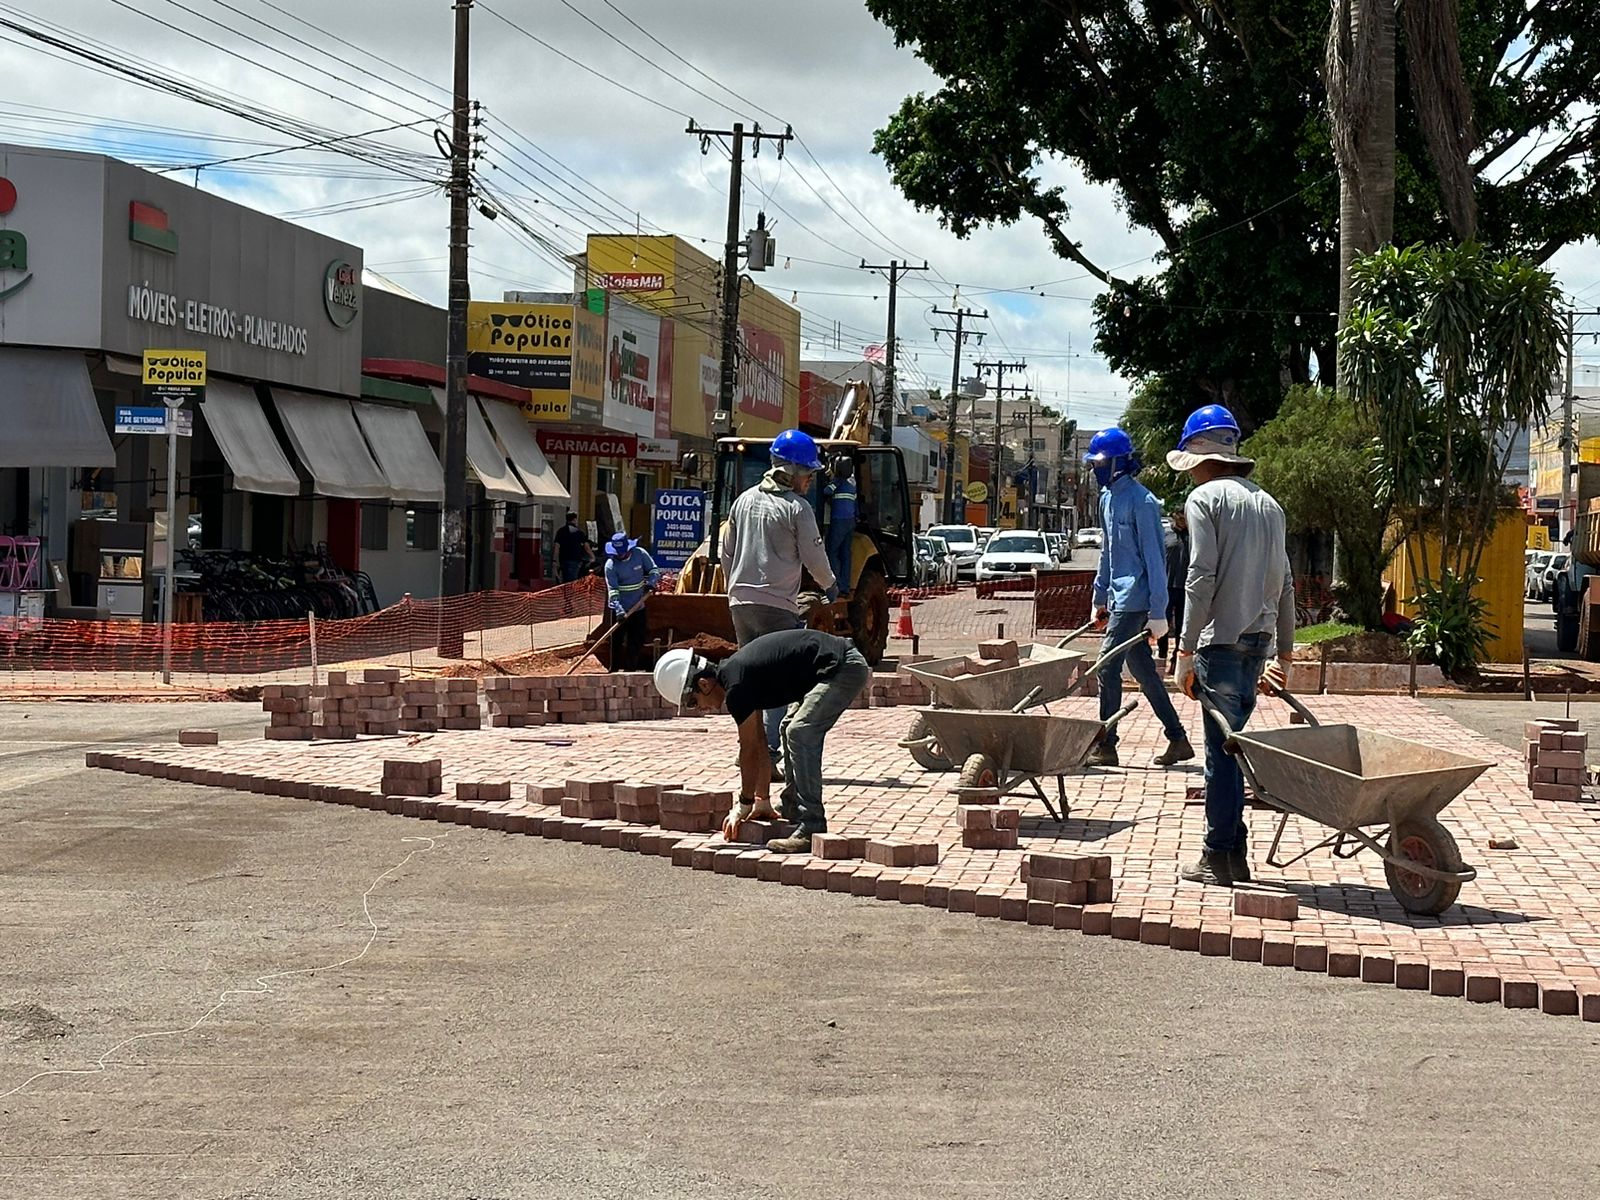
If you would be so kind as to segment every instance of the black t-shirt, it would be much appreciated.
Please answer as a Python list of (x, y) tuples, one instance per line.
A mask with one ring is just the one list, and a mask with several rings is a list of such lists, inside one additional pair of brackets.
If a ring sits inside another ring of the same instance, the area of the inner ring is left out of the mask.
[(756, 711), (787, 706), (801, 700), (817, 683), (837, 673), (851, 644), (838, 637), (815, 630), (803, 629), (775, 632), (758, 637), (722, 663), (715, 674), (726, 691), (725, 708), (736, 723), (741, 723)]
[(564, 525), (556, 533), (554, 538), (558, 555), (558, 560), (564, 562), (578, 561), (584, 558), (583, 549), (589, 540), (586, 532), (580, 526)]

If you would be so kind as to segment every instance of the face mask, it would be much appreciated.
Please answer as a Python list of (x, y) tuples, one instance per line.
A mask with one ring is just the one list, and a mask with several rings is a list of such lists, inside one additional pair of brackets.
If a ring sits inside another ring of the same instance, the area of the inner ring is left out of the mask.
[(1093, 462), (1092, 467), (1093, 473), (1099, 486), (1103, 489), (1109, 487), (1113, 481), (1114, 464), (1115, 460)]

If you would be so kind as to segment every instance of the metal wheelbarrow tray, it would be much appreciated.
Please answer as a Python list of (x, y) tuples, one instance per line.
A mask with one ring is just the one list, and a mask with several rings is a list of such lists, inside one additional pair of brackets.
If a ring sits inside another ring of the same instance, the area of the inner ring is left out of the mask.
[[(1290, 866), (1320, 849), (1331, 848), (1337, 858), (1352, 858), (1364, 848), (1383, 858), (1389, 889), (1407, 912), (1435, 916), (1457, 901), (1462, 884), (1476, 878), (1476, 870), (1464, 863), (1454, 838), (1438, 819), (1438, 814), (1493, 764), (1353, 725), (1321, 725), (1293, 696), (1277, 693), (1307, 720), (1306, 726), (1229, 734), (1228, 745), (1256, 796), (1282, 814), (1266, 860), (1277, 869)], [(1334, 833), (1288, 860), (1279, 858), (1280, 843), (1290, 814), (1333, 829)], [(1207, 699), (1202, 701), (1208, 717), (1227, 727), (1226, 719)]]
[[(1111, 728), (1138, 705), (1135, 700), (1107, 720), (1022, 712), (927, 708), (918, 711), (953, 762), (963, 763), (957, 786), (963, 789), (993, 789), (1000, 797), (1030, 786), (1054, 819), (1062, 820), (1068, 811), (1063, 776), (1083, 769), (1090, 752)], [(1039, 785), (1040, 777), (1056, 777), (1059, 812)]]

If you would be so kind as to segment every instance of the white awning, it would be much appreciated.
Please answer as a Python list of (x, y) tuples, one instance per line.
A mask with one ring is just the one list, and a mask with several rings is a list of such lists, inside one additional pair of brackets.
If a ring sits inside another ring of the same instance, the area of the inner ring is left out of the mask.
[(395, 498), (387, 478), (371, 454), (347, 399), (306, 394), (288, 389), (271, 388), (272, 396), (295, 451), (312, 476), (314, 494), (329, 497), (370, 500), (385, 500)]
[(443, 471), (415, 411), (356, 401), (353, 406), (357, 419), (369, 445), (390, 485), (393, 496), (400, 500), (439, 501), (443, 498)]
[(271, 427), (253, 385), (213, 377), (208, 380), (205, 397), (200, 406), (202, 418), (231, 470), (236, 488), (240, 491), (296, 497), (301, 491), (301, 483)]
[(116, 465), (116, 452), (107, 433), (91, 383), (87, 363), (81, 352), (6, 348), (0, 354), (0, 467), (100, 467)]
[(484, 398), (482, 402), (490, 423), (517, 472), (527, 487), (534, 501), (564, 505), (570, 503), (571, 497), (546, 459), (527, 420), (517, 407), (507, 402)]
[[(467, 459), (490, 498), (515, 503), (527, 503), (528, 495), (516, 473), (511, 469), (497, 444), (474, 398), (469, 395), (467, 407)], [(441, 413), (448, 413), (446, 394), (442, 388), (431, 387), (432, 392)]]

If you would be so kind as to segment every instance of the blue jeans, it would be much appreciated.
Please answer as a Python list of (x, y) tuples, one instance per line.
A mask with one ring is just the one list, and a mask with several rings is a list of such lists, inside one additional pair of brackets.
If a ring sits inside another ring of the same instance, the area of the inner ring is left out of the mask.
[(830, 566), (841, 594), (851, 591), (851, 548), (855, 526), (854, 518), (840, 519), (835, 517), (828, 527), (825, 544)]
[(561, 583), (571, 583), (578, 579), (585, 564), (582, 560), (564, 560), (559, 563)]
[[(1246, 634), (1237, 644), (1224, 646), (1210, 645), (1199, 650), (1194, 658), (1196, 687), (1208, 689), (1211, 702), (1223, 713), (1235, 733), (1244, 728), (1255, 707), (1258, 687), (1272, 640), (1271, 633)], [(1206, 851), (1224, 854), (1247, 847), (1247, 829), (1243, 818), (1245, 804), (1244, 781), (1238, 762), (1223, 750), (1225, 735), (1212, 717), (1205, 716)]]
[[(1161, 673), (1154, 662), (1148, 640), (1142, 640), (1101, 668), (1099, 675), (1100, 719), (1107, 720), (1122, 707), (1122, 671), (1124, 659), (1169, 740), (1187, 739), (1187, 734), (1165, 689)], [(1113, 647), (1127, 641), (1145, 626), (1148, 616), (1146, 611), (1113, 611), (1110, 615), (1100, 651), (1102, 656)], [(1105, 746), (1114, 748), (1118, 741), (1116, 729), (1112, 729), (1105, 739)]]
[(825, 736), (871, 678), (871, 668), (863, 656), (852, 646), (845, 654), (844, 662), (833, 675), (816, 683), (798, 703), (790, 708), (782, 723), (781, 735), (785, 764), (785, 783), (781, 796), (781, 811), (785, 819), (795, 821), (805, 833), (826, 832), (827, 826), (822, 797), (822, 755)]
[[(798, 614), (768, 605), (750, 604), (730, 605), (730, 617), (735, 630), (737, 646), (742, 647), (759, 637), (774, 632), (802, 628), (805, 623)], [(775, 758), (780, 754), (782, 746), (780, 728), (786, 713), (784, 707), (764, 710), (764, 725), (769, 751)]]

